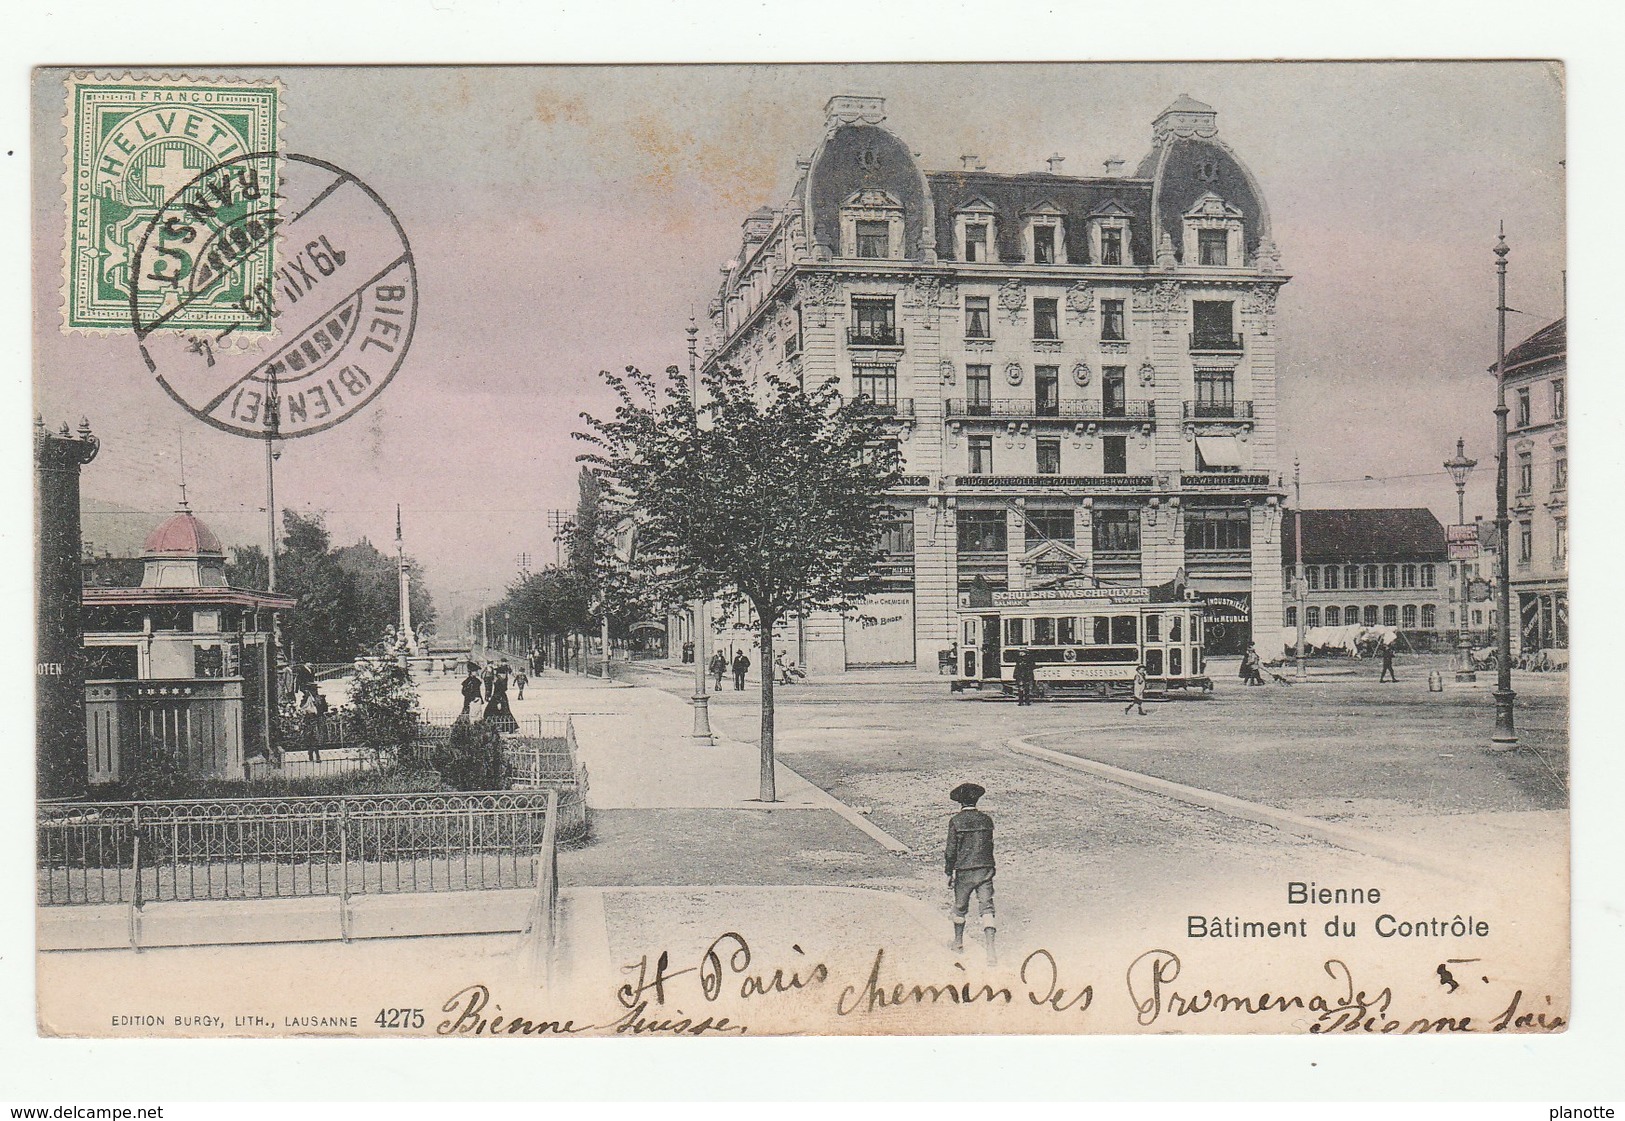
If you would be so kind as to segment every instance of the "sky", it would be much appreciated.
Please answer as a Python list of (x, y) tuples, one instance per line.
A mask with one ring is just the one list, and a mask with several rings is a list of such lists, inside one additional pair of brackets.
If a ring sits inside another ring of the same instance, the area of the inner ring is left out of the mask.
[[(1467, 487), (1467, 516), (1493, 513), (1495, 232), (1506, 223), (1510, 346), (1564, 313), (1564, 73), (1555, 63), (1449, 63), (865, 65), (242, 70), (279, 79), (285, 148), (345, 167), (385, 199), (411, 241), (421, 289), (417, 334), (396, 378), (368, 409), (333, 429), (288, 443), (275, 471), (278, 505), (325, 512), (336, 541), (392, 542), (396, 504), (441, 609), (500, 596), (522, 552), (543, 560), (555, 554), (546, 511), (574, 507), (579, 413), (611, 407), (596, 371), (683, 363), (688, 315), (704, 315), (750, 210), (786, 199), (798, 156), (809, 155), (822, 133), (824, 101), (838, 92), (885, 96), (889, 126), (934, 170), (975, 152), (991, 171), (1040, 170), (1058, 152), (1068, 173), (1094, 174), (1111, 155), (1135, 164), (1149, 147), (1152, 118), (1183, 92), (1215, 106), (1221, 134), (1260, 180), (1289, 282), (1279, 302), (1282, 472), (1301, 458), (1304, 506), (1425, 506), (1452, 522), (1456, 492), (1441, 467), (1460, 434), (1481, 464)], [(35, 407), (51, 425), (88, 417), (103, 447), (83, 476), (87, 539), (97, 540), (100, 502), (165, 515), (178, 501), (183, 447), (191, 506), (230, 543), (264, 540), (264, 447), (202, 425), (171, 400), (144, 369), (133, 336), (66, 334), (60, 328), (65, 103), (60, 72), (37, 71), (33, 92)]]

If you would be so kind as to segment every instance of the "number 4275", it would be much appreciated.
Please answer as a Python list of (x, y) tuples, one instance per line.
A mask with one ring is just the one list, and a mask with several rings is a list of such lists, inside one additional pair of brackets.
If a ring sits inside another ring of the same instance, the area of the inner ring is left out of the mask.
[(374, 1021), (380, 1027), (386, 1029), (411, 1029), (424, 1027), (425, 1022), (423, 1009), (393, 1008), (381, 1009)]

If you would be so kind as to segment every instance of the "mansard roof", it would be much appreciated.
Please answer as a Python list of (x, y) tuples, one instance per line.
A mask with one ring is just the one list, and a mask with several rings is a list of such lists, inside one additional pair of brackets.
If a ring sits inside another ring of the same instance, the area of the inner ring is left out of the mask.
[[(1443, 561), (1447, 559), (1446, 533), (1435, 515), (1427, 508), (1304, 509), (1302, 538), (1305, 563), (1336, 563), (1401, 561)], [(1283, 561), (1290, 565), (1297, 513), (1288, 510), (1283, 525)]]
[(1151, 205), (1150, 183), (1122, 177), (1074, 177), (1045, 172), (1015, 173), (956, 170), (928, 172), (926, 176), (936, 208), (936, 250), (943, 259), (952, 259), (955, 251), (954, 216), (981, 201), (994, 211), (998, 257), (1005, 261), (1023, 260), (1022, 233), (1025, 218), (1035, 213), (1057, 212), (1071, 219), (1065, 223), (1066, 259), (1077, 264), (1089, 261), (1086, 217), (1103, 212), (1122, 213), (1130, 218), (1132, 264), (1151, 264), (1149, 240)]

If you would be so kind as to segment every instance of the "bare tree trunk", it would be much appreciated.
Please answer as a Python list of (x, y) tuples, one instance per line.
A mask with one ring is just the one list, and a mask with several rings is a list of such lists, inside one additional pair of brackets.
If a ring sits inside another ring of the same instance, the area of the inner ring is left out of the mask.
[(765, 802), (776, 802), (774, 743), (774, 668), (773, 629), (775, 621), (764, 616), (758, 611), (761, 628), (760, 659), (761, 687), (760, 762), (760, 801)]

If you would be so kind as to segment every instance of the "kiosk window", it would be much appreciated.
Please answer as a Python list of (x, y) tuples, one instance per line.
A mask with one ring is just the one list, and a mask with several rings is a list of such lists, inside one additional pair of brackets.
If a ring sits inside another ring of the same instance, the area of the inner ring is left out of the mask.
[(1026, 645), (1026, 620), (1021, 618), (1006, 618), (1005, 623), (1005, 646), (1021, 646)]
[(1093, 633), (1092, 644), (1097, 645), (1109, 645), (1111, 640), (1110, 627), (1111, 618), (1104, 616), (1094, 616), (1093, 621)]
[(1137, 616), (1114, 616), (1111, 620), (1111, 637), (1113, 645), (1134, 645), (1137, 641)]
[(1055, 645), (1055, 622), (1053, 618), (1040, 617), (1033, 620), (1033, 645)]
[(1064, 617), (1056, 620), (1057, 633), (1057, 643), (1061, 645), (1075, 645), (1078, 641), (1078, 629), (1077, 624), (1078, 620), (1074, 617)]

